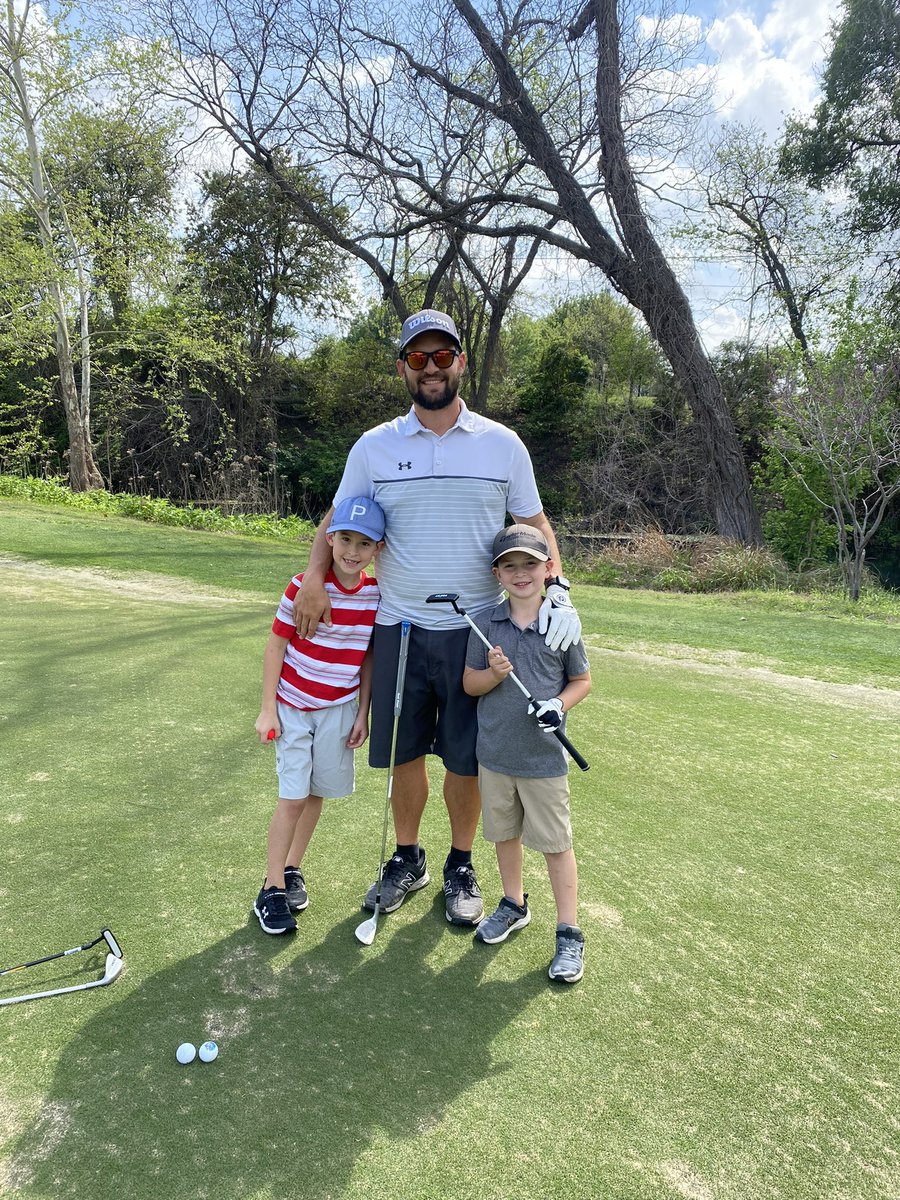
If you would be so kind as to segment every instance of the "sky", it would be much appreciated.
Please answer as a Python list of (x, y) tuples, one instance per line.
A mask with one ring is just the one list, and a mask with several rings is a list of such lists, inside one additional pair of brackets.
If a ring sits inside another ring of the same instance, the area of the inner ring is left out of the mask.
[[(728, 121), (758, 125), (770, 138), (776, 138), (787, 114), (809, 114), (819, 93), (818, 77), (825, 57), (830, 26), (841, 15), (837, 0), (779, 0), (744, 3), (699, 0), (691, 5), (692, 14), (700, 22), (711, 62), (715, 64), (715, 102), (718, 124)], [(696, 264), (679, 269), (680, 278), (692, 303), (705, 345), (712, 352), (727, 338), (747, 337), (749, 310), (740, 299), (741, 281), (732, 271)]]

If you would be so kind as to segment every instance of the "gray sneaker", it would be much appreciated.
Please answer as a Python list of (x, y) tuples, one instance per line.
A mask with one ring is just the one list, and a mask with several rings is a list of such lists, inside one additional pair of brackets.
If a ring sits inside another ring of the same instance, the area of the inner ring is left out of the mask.
[(453, 925), (474, 926), (479, 924), (485, 914), (481, 893), (472, 864), (467, 864), (452, 868), (446, 862), (443, 869), (446, 919)]
[(580, 980), (584, 973), (584, 935), (578, 926), (564, 926), (556, 930), (556, 952), (549, 969), (549, 978), (554, 981), (571, 984)]
[(305, 910), (309, 903), (309, 898), (302, 872), (299, 868), (288, 866), (284, 870), (286, 896), (288, 905), (292, 912), (297, 912)]
[(495, 912), (480, 922), (475, 933), (476, 939), (487, 944), (495, 944), (505, 941), (509, 934), (528, 925), (531, 920), (531, 913), (528, 907), (526, 893), (524, 905), (520, 907), (504, 895)]
[[(382, 874), (380, 911), (384, 913), (393, 912), (401, 906), (407, 895), (426, 886), (431, 881), (427, 870), (426, 857), (423, 851), (418, 863), (412, 862), (397, 854), (393, 855), (384, 865)], [(363, 909), (373, 912), (375, 908), (375, 900), (378, 889), (377, 879), (368, 889), (362, 905)]]

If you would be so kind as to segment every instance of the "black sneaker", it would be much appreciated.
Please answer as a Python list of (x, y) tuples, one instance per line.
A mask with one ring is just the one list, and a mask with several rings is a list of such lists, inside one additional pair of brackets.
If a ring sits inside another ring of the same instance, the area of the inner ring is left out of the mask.
[(584, 934), (577, 926), (564, 926), (556, 930), (556, 952), (549, 969), (549, 978), (554, 981), (571, 984), (580, 980), (584, 973)]
[(260, 891), (253, 908), (262, 929), (267, 934), (276, 935), (296, 930), (297, 924), (289, 910), (285, 890), (274, 887), (267, 888), (264, 886)]
[(298, 867), (287, 866), (284, 871), (285, 881), (285, 889), (288, 906), (291, 912), (297, 912), (305, 910), (309, 903), (309, 898), (302, 872)]
[(445, 862), (443, 873), (444, 881), (443, 887), (446, 904), (446, 918), (452, 924), (469, 926), (476, 925), (482, 920), (484, 913), (482, 897), (472, 863), (452, 867)]
[[(425, 855), (423, 851), (417, 864), (395, 853), (384, 865), (381, 884), (381, 898), (379, 910), (385, 913), (393, 912), (401, 906), (408, 894), (424, 887), (431, 881), (427, 869)], [(378, 880), (369, 887), (362, 905), (363, 909), (374, 912)]]
[(480, 922), (475, 934), (475, 939), (488, 944), (496, 944), (505, 941), (509, 934), (528, 925), (531, 920), (531, 913), (528, 907), (526, 894), (524, 903), (521, 907), (505, 896), (501, 900), (496, 910), (491, 915)]

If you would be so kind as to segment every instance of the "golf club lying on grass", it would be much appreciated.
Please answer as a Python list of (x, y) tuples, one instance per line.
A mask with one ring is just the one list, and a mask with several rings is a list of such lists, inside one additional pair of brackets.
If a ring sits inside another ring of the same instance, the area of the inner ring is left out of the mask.
[(7, 998), (0, 999), (0, 1006), (9, 1005), (35, 999), (103, 986), (110, 984), (121, 974), (124, 964), (121, 947), (110, 929), (104, 928), (98, 937), (81, 945), (0, 971), (1, 976), (90, 949), (104, 941), (108, 949), (103, 976), (99, 979), (80, 984)]
[(410, 621), (404, 620), (401, 624), (401, 632), (394, 704), (392, 736), (379, 865), (379, 871), (373, 915), (358, 926), (355, 931), (356, 940), (365, 945), (372, 945), (376, 934), (378, 916), (381, 900), (381, 893), (387, 837), (399, 720), (403, 700), (409, 643)]
[[(459, 603), (459, 593), (435, 593), (427, 597), (426, 602), (433, 603), (450, 604), (458, 615), (462, 616), (488, 650), (493, 650), (493, 646), (464, 609)], [(582, 771), (586, 771), (590, 768), (588, 763), (559, 728), (555, 728), (552, 732)], [(509, 677), (516, 685), (536, 711), (538, 707), (538, 702), (514, 673), (510, 672)]]

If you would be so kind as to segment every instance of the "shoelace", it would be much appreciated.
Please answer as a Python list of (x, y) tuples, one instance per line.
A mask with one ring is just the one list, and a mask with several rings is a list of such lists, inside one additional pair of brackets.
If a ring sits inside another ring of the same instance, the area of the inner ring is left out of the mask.
[(456, 868), (455, 872), (448, 882), (453, 883), (455, 879), (460, 891), (464, 891), (469, 895), (474, 897), (478, 889), (477, 882), (473, 868), (469, 865), (463, 864)]
[(573, 938), (565, 938), (559, 940), (557, 944), (557, 953), (556, 957), (560, 959), (563, 966), (571, 966), (576, 967), (580, 966), (581, 958), (581, 950), (584, 944)]

